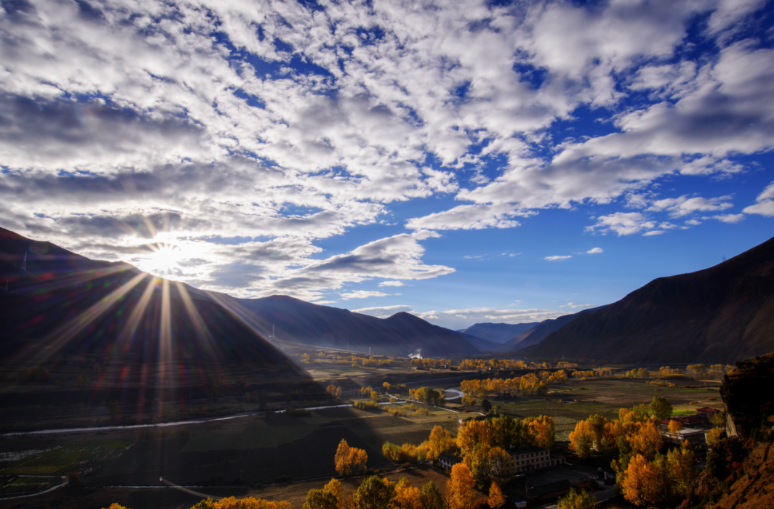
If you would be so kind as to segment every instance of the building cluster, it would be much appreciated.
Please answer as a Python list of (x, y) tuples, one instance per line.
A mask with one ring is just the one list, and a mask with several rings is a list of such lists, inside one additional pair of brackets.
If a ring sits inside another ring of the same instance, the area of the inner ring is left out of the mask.
[[(677, 446), (679, 446), (686, 440), (692, 449), (697, 462), (706, 460), (707, 450), (706, 433), (713, 427), (712, 418), (721, 410), (706, 407), (697, 409), (697, 414), (682, 416), (677, 416), (661, 421), (661, 431), (667, 443)], [(684, 427), (673, 434), (668, 431), (669, 420), (679, 421)]]

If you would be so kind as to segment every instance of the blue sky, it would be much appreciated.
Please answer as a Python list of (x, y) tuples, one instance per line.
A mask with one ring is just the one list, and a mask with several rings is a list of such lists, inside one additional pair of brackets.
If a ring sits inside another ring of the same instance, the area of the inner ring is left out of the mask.
[(774, 222), (774, 7), (761, 0), (541, 2), (320, 2), (238, 1), (18, 0), (4, 3), (0, 21), (0, 224), (24, 235), (54, 242), (92, 258), (127, 261), (150, 272), (243, 298), (282, 294), (384, 317), (407, 310), (440, 325), (458, 329), (483, 321), (515, 323), (540, 320), (615, 301), (655, 278), (709, 267), (771, 238)]

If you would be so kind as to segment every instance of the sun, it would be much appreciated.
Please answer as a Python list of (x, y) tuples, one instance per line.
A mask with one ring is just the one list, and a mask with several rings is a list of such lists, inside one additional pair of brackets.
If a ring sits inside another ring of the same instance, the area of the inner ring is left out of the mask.
[(158, 244), (148, 256), (143, 258), (142, 269), (156, 275), (168, 275), (178, 273), (182, 267), (180, 263), (185, 256), (182, 249), (173, 244), (165, 243), (163, 244)]

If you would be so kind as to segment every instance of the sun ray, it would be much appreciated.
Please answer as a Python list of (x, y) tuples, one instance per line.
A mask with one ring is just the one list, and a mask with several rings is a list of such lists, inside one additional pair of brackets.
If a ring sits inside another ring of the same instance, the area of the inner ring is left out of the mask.
[(34, 356), (34, 363), (39, 364), (45, 361), (86, 328), (118, 302), (130, 291), (141, 282), (145, 275), (141, 273), (119, 287), (63, 325), (47, 336), (43, 343), (49, 348), (37, 350), (38, 354)]

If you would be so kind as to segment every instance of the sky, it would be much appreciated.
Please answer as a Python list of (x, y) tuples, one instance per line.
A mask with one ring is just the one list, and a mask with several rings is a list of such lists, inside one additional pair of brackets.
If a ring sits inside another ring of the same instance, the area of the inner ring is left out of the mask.
[(759, 0), (567, 1), (313, 1), (2, 0), (0, 15), (0, 226), (32, 238), (47, 240), (91, 258), (127, 262), (154, 274), (245, 299), (280, 294), (384, 317), (405, 310), (447, 328), (461, 329), (478, 322), (530, 323), (613, 302), (656, 278), (708, 268), (774, 236), (774, 3)]

